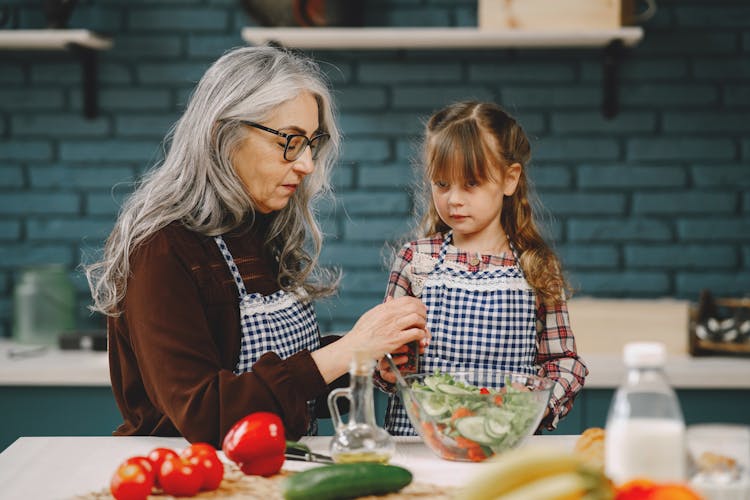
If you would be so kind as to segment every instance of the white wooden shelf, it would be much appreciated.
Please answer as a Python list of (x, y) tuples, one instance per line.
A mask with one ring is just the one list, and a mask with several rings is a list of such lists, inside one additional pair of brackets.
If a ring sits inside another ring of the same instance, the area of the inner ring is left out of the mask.
[(0, 51), (69, 51), (75, 53), (80, 60), (82, 71), (82, 86), (84, 115), (88, 118), (95, 118), (98, 113), (97, 92), (98, 88), (97, 75), (97, 52), (110, 49), (113, 44), (111, 39), (84, 29), (43, 29), (37, 30), (14, 29), (10, 30), (0, 30)]
[(83, 29), (44, 29), (42, 30), (0, 30), (0, 50), (67, 50), (70, 45), (74, 45), (94, 50), (106, 50), (112, 48), (112, 40)]
[(547, 30), (484, 30), (477, 28), (295, 28), (265, 28), (245, 27), (242, 31), (242, 37), (246, 42), (256, 45), (272, 42), (285, 46), (306, 49), (333, 49), (356, 50), (399, 49), (459, 49), (482, 48), (540, 48), (603, 47), (618, 39), (624, 46), (634, 46), (643, 38), (643, 30), (639, 27), (626, 27), (615, 29), (582, 31), (564, 30), (551, 31)]
[(583, 30), (524, 30), (518, 29), (494, 30), (475, 28), (454, 28), (438, 27), (416, 28), (383, 27), (349, 28), (340, 27), (328, 28), (266, 28), (246, 27), (242, 29), (242, 38), (250, 44), (259, 45), (270, 43), (302, 49), (368, 50), (437, 49), (481, 49), (504, 48), (532, 49), (545, 48), (603, 48), (603, 92), (602, 113), (607, 118), (613, 118), (618, 112), (618, 68), (625, 47), (633, 47), (643, 39), (643, 28), (635, 26), (615, 29)]

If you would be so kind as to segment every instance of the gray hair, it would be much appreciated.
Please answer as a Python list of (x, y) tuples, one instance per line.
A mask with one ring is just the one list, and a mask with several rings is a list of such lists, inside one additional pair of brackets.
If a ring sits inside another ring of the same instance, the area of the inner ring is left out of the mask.
[[(332, 294), (338, 284), (338, 274), (319, 266), (322, 234), (315, 217), (314, 204), (320, 197), (331, 193), (330, 180), (331, 170), (339, 154), (340, 135), (335, 122), (334, 109), (327, 82), (316, 63), (304, 57), (274, 47), (243, 47), (228, 51), (207, 70), (195, 89), (185, 112), (172, 128), (165, 139), (166, 157), (142, 178), (136, 189), (123, 205), (117, 221), (105, 245), (102, 260), (85, 267), (93, 299), (92, 310), (111, 316), (120, 315), (119, 304), (125, 296), (132, 252), (152, 234), (174, 221), (179, 221), (189, 229), (208, 236), (220, 235), (238, 227), (249, 218), (254, 221), (256, 208), (232, 165), (231, 157), (248, 133), (238, 120), (263, 121), (281, 104), (305, 92), (312, 94), (318, 102), (320, 129), (330, 134), (330, 141), (320, 150), (314, 171), (306, 177), (285, 208), (276, 215), (268, 231), (265, 242), (279, 261), (279, 286), (288, 291), (303, 289), (310, 300)], [(309, 232), (311, 248), (305, 249)]]

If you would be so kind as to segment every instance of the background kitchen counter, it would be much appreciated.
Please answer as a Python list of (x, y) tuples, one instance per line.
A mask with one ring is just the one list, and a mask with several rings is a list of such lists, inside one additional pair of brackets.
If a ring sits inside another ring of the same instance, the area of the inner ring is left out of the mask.
[[(572, 326), (576, 336), (579, 350), (590, 370), (585, 389), (577, 400), (572, 412), (561, 424), (558, 433), (575, 434), (592, 425), (603, 425), (613, 390), (625, 375), (620, 353), (625, 342), (635, 340), (659, 340), (667, 344), (669, 355), (666, 370), (671, 382), (677, 389), (688, 423), (716, 421), (747, 423), (747, 417), (750, 413), (750, 358), (692, 357), (687, 353), (687, 302), (672, 300), (618, 300), (581, 298), (570, 302)], [(19, 357), (9, 357), (9, 351), (30, 349), (7, 340), (0, 340), (0, 406), (4, 409), (0, 429), (0, 451), (20, 436), (59, 435), (106, 436), (120, 423), (120, 416), (111, 394), (106, 352), (62, 351), (53, 348)], [(384, 412), (385, 398), (379, 395), (376, 400), (379, 416)], [(330, 431), (330, 424), (323, 422), (322, 432)]]

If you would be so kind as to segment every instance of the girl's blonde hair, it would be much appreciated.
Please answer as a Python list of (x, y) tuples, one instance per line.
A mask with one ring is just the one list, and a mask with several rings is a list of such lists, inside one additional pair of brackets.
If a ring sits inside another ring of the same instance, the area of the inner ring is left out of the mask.
[(531, 156), (530, 144), (526, 135), (519, 123), (499, 106), (493, 103), (473, 102), (459, 102), (448, 106), (432, 115), (427, 122), (423, 154), (425, 165), (421, 189), (421, 210), (423, 214), (417, 231), (424, 237), (448, 231), (450, 227), (440, 218), (433, 203), (431, 185), (436, 180), (482, 182), (492, 179), (501, 182), (506, 167), (518, 162), (522, 168), (517, 187), (513, 195), (504, 197), (501, 216), (502, 227), (518, 254), (526, 279), (543, 301), (553, 303), (562, 300), (570, 290), (561, 270), (560, 261), (541, 235), (532, 208), (533, 193), (526, 172)]
[(328, 133), (331, 138), (320, 152), (313, 173), (307, 176), (285, 208), (277, 214), (267, 232), (265, 242), (279, 262), (278, 283), (283, 290), (292, 291), (302, 287), (310, 299), (333, 294), (338, 282), (338, 275), (318, 266), (322, 237), (312, 206), (320, 196), (330, 193), (330, 173), (338, 155), (340, 138), (328, 85), (319, 67), (311, 60), (284, 50), (266, 46), (237, 48), (227, 52), (208, 69), (198, 84), (183, 115), (168, 134), (165, 146), (168, 150), (163, 161), (146, 175), (124, 205), (105, 245), (103, 258), (85, 268), (94, 303), (91, 309), (113, 317), (120, 314), (120, 303), (125, 295), (130, 269), (130, 257), (135, 249), (157, 231), (176, 220), (191, 230), (207, 236), (224, 234), (254, 219), (257, 209), (236, 172), (230, 159), (246, 137), (247, 129), (239, 120), (262, 122), (281, 104), (307, 92), (316, 97), (320, 129)]

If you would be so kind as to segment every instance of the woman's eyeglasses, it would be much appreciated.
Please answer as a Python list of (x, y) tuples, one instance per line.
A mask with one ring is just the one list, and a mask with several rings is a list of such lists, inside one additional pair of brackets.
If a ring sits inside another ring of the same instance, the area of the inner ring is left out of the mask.
[(313, 160), (317, 159), (320, 151), (329, 139), (330, 135), (326, 133), (322, 133), (310, 138), (304, 135), (298, 134), (289, 134), (249, 121), (241, 120), (240, 122), (246, 125), (271, 133), (286, 139), (283, 156), (286, 161), (294, 161), (300, 157), (309, 145)]

